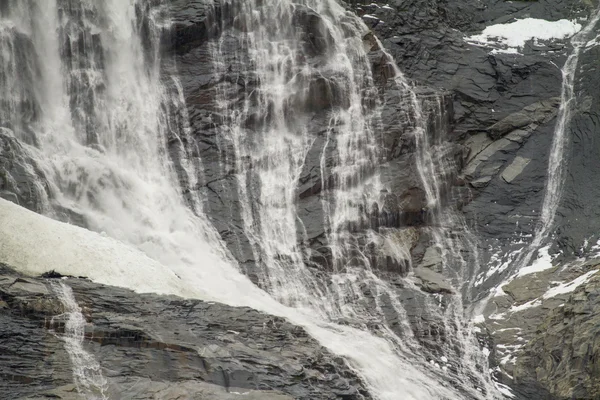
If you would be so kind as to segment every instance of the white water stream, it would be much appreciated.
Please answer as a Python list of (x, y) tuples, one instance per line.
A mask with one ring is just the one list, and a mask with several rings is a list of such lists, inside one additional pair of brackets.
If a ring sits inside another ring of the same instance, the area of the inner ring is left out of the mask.
[[(477, 382), (475, 388), (465, 386), (474, 398), (497, 399), (504, 398), (493, 383), (489, 374), (487, 356), (482, 352), (475, 336), (468, 312), (463, 305), (463, 296), (468, 298), (473, 279), (480, 270), (477, 242), (460, 213), (451, 206), (446, 205), (443, 197), (447, 195), (448, 188), (443, 187), (449, 179), (443, 175), (455, 173), (457, 169), (449, 155), (445, 138), (448, 128), (444, 121), (446, 115), (443, 96), (435, 94), (429, 101), (430, 115), (426, 114), (421, 101), (402, 72), (395, 66), (395, 84), (406, 93), (412, 107), (413, 129), (416, 145), (416, 166), (423, 187), (426, 193), (427, 204), (433, 224), (429, 230), (434, 244), (441, 254), (443, 274), (452, 284), (456, 292), (448, 298), (443, 317), (445, 331), (450, 338), (444, 347), (445, 354), (455, 356), (460, 359), (457, 370), (458, 377), (464, 381), (472, 380)], [(428, 119), (433, 116), (436, 120), (434, 124), (428, 125)], [(431, 301), (428, 305), (429, 309), (434, 310), (436, 305)]]
[[(561, 91), (561, 102), (554, 130), (549, 156), (546, 182), (543, 202), (541, 206), (541, 213), (531, 241), (524, 250), (519, 250), (514, 260), (508, 260), (513, 265), (509, 278), (500, 284), (500, 288), (509, 281), (519, 276), (520, 271), (530, 267), (533, 257), (543, 248), (549, 244), (547, 242), (553, 232), (556, 215), (562, 195), (565, 176), (565, 166), (566, 162), (564, 153), (569, 144), (571, 122), (577, 103), (575, 88), (575, 79), (580, 55), (592, 37), (596, 34), (595, 29), (600, 19), (600, 9), (597, 9), (585, 27), (571, 38), (570, 42), (573, 47), (561, 71), (562, 78)], [(478, 310), (482, 310), (494, 293), (492, 292), (487, 298), (480, 302)]]
[(80, 394), (84, 395), (86, 400), (108, 400), (107, 393), (108, 383), (102, 372), (100, 365), (93, 355), (86, 351), (83, 347), (86, 321), (74, 296), (72, 289), (66, 284), (59, 282), (52, 285), (53, 289), (64, 307), (65, 313), (60, 317), (66, 317), (62, 339), (64, 340), (66, 349), (71, 361), (74, 381)]

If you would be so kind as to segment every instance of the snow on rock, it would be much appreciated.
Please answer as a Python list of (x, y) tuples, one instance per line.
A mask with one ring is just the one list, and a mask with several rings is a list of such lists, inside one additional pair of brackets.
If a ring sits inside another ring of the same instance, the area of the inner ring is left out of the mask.
[(100, 283), (108, 285), (122, 286), (125, 281), (127, 287), (140, 292), (154, 292), (160, 294), (192, 295), (185, 290), (183, 282), (173, 273), (141, 252), (114, 239), (71, 225), (59, 222), (34, 213), (5, 200), (0, 200), (0, 262), (11, 266), (28, 275), (38, 275), (51, 270), (67, 275), (78, 276), (87, 276)]
[(529, 18), (525, 18), (510, 23), (487, 26), (481, 34), (471, 36), (466, 38), (466, 41), (478, 45), (483, 45), (494, 47), (493, 53), (510, 53), (514, 54), (518, 53), (517, 49), (522, 48), (528, 40), (544, 40), (563, 39), (568, 38), (574, 35), (582, 29), (582, 25), (576, 22), (563, 19), (556, 21), (549, 21), (541, 19)]
[(485, 319), (483, 315), (480, 314), (476, 316), (472, 319), (472, 322), (475, 324), (480, 324), (485, 322)]
[(527, 309), (535, 307), (542, 305), (542, 302), (537, 299), (533, 300), (518, 306), (512, 306), (509, 311), (509, 312), (513, 313), (517, 312), (521, 312)]
[(514, 395), (509, 387), (501, 383), (494, 381), (496, 388), (499, 391), (505, 396), (509, 398), (515, 398), (515, 395)]
[(548, 290), (542, 297), (546, 299), (562, 294), (569, 293), (573, 291), (578, 287), (590, 280), (590, 278), (598, 272), (598, 270), (592, 270), (583, 275), (582, 275), (570, 282), (561, 284)]
[[(35, 213), (0, 198), (0, 262), (10, 266), (24, 274), (34, 276), (53, 270), (61, 274), (79, 277), (84, 276), (98, 283), (130, 289), (140, 293), (170, 294), (188, 298), (195, 298), (223, 302), (235, 306), (247, 305), (262, 311), (277, 313), (282, 307), (244, 277), (233, 275), (227, 280), (208, 267), (214, 265), (225, 268), (213, 258), (206, 258), (207, 267), (187, 268), (183, 265), (165, 265), (150, 257), (140, 250), (118, 240), (72, 225), (60, 222)], [(230, 296), (225, 293), (234, 293), (243, 300), (237, 300), (235, 296)], [(255, 295), (259, 301), (251, 300)]]
[(530, 274), (539, 272), (544, 271), (553, 267), (552, 262), (552, 258), (549, 253), (549, 246), (546, 246), (539, 249), (538, 253), (538, 257), (531, 265), (521, 268), (518, 272), (517, 277), (521, 277)]

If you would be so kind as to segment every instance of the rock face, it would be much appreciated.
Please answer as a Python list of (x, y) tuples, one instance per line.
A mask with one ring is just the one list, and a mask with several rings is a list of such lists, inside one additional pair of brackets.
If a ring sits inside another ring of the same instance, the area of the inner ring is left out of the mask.
[[(558, 281), (567, 284), (596, 269), (593, 263), (572, 268), (570, 256), (588, 256), (600, 237), (600, 147), (598, 141), (600, 92), (595, 86), (600, 47), (592, 44), (582, 54), (576, 80), (577, 106), (568, 135), (572, 140), (567, 156), (565, 185), (556, 221), (554, 246), (565, 254), (546, 271), (519, 277), (503, 285), (503, 293), (491, 291), (508, 277), (510, 258), (501, 258), (515, 251), (524, 251), (540, 217), (553, 131), (560, 104), (561, 67), (571, 47), (565, 39), (548, 43), (528, 42), (519, 54), (498, 53), (464, 40), (491, 25), (528, 17), (552, 20), (589, 17), (592, 5), (580, 0), (503, 1), (452, 0), (346, 0), (347, 9), (362, 16), (371, 31), (362, 38), (372, 70), (376, 102), (381, 103), (381, 154), (376, 160), (385, 192), (362, 226), (352, 227), (373, 266), (374, 273), (394, 287), (418, 341), (434, 354), (450, 336), (441, 320), (423, 312), (428, 303), (458, 295), (452, 279), (442, 268), (445, 256), (436, 246), (431, 230), (438, 228), (415, 164), (416, 144), (410, 128), (405, 95), (391, 84), (392, 72), (378, 39), (417, 88), (431, 137), (450, 167), (441, 178), (444, 205), (464, 220), (476, 238), (476, 246), (460, 251), (466, 259), (476, 253), (482, 268), (465, 290), (464, 301), (492, 297), (484, 313), (479, 338), (489, 346), (496, 381), (509, 386), (518, 399), (591, 399), (599, 397), (600, 374), (596, 365), (597, 277), (580, 284), (576, 291), (545, 297)], [(251, 310), (161, 296), (141, 295), (72, 278), (62, 281), (72, 288), (86, 319), (84, 347), (101, 364), (112, 395), (118, 398), (174, 398), (191, 394), (206, 398), (229, 399), (241, 391), (250, 399), (302, 399), (369, 398), (363, 386), (342, 361), (331, 356), (301, 330), (284, 321)], [(260, 262), (246, 234), (237, 173), (253, 169), (252, 159), (235, 160), (233, 144), (219, 135), (231, 116), (216, 101), (225, 97), (233, 108), (239, 107), (258, 84), (257, 76), (248, 71), (233, 33), (248, 29), (222, 1), (172, 0), (169, 5), (174, 25), (162, 40), (163, 50), (175, 57), (191, 130), (191, 154), (204, 168), (198, 187), (187, 187), (180, 175), (184, 192), (201, 191), (210, 220), (248, 275), (258, 283)], [(79, 398), (73, 382), (70, 360), (61, 337), (65, 326), (59, 315), (65, 310), (48, 280), (24, 278), (3, 267), (0, 271), (0, 389), (14, 398)], [(335, 178), (321, 174), (322, 163), (329, 167), (333, 154), (320, 154), (327, 140), (330, 110), (348, 106), (334, 75), (305, 76), (303, 95), (291, 102), (290, 109), (311, 117), (302, 121), (313, 144), (306, 154), (296, 189), (298, 232), (305, 262), (326, 282), (333, 268), (322, 204), (324, 193)], [(8, 128), (0, 128), (0, 196), (39, 213), (51, 192), (31, 154), (36, 143), (21, 144)], [(297, 6), (293, 17), (307, 58), (300, 61), (317, 66), (332, 44), (319, 14), (305, 7)], [(364, 232), (370, 230), (403, 245), (402, 260), (386, 246), (372, 246)], [(403, 325), (384, 298), (383, 311), (393, 330)], [(250, 111), (243, 125), (250, 136), (262, 122)], [(367, 305), (374, 308), (374, 295), (363, 287)], [(222, 59), (215, 61), (215, 42), (220, 43)], [(214, 61), (228, 66), (215, 74)], [(57, 216), (77, 224), (76, 216)], [(446, 235), (453, 241), (461, 233), (452, 231)], [(177, 150), (171, 150), (177, 168)]]
[(510, 386), (517, 397), (525, 399), (596, 399), (595, 385), (599, 377), (596, 371), (590, 367), (593, 357), (593, 349), (596, 333), (592, 321), (598, 318), (594, 305), (599, 278), (598, 271), (599, 259), (575, 262), (560, 267), (550, 265), (548, 269), (521, 276), (502, 286), (502, 290), (490, 300), (479, 321), (490, 341), (491, 356), (497, 368), (499, 381)]
[(136, 294), (130, 291), (96, 284), (80, 279), (37, 279), (20, 276), (5, 266), (0, 266), (0, 392), (5, 399), (81, 398), (73, 386), (72, 361), (65, 347), (65, 306), (57, 294), (56, 285), (63, 284), (70, 286), (85, 320), (83, 349), (96, 359), (107, 382), (106, 394), (113, 398), (159, 399), (190, 398), (232, 399), (242, 393), (250, 399), (359, 399), (370, 398), (361, 383), (341, 359), (332, 356), (301, 329), (279, 318), (265, 315), (248, 308), (233, 308), (221, 304), (153, 295)]
[(49, 194), (49, 189), (45, 181), (43, 173), (32, 158), (22, 143), (16, 138), (11, 130), (7, 128), (0, 128), (0, 197), (13, 202), (36, 212), (40, 212), (44, 211), (44, 205)]
[(600, 331), (598, 308), (600, 289), (600, 279), (595, 278), (577, 289), (562, 305), (551, 310), (536, 330), (534, 337), (524, 348), (516, 363), (514, 374), (516, 383), (526, 386), (532, 381), (540, 384), (557, 399), (595, 399), (600, 396), (599, 373), (596, 361), (600, 355), (600, 350), (596, 339)]

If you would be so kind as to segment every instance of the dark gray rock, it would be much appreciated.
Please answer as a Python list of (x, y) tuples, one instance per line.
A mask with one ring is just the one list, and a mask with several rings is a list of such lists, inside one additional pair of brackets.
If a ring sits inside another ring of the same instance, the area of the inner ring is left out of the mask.
[(6, 128), (0, 128), (0, 197), (15, 203), (36, 212), (42, 212), (47, 204), (50, 193), (49, 187), (44, 174), (22, 142), (16, 138), (12, 131)]
[[(99, 285), (85, 280), (70, 278), (59, 281), (70, 286), (86, 320), (83, 348), (97, 359), (108, 382), (110, 398), (165, 399), (181, 396), (188, 398), (230, 399), (233, 392), (247, 393), (248, 398), (281, 400), (286, 399), (360, 399), (370, 398), (362, 384), (341, 359), (332, 356), (303, 330), (278, 317), (269, 316), (247, 308), (235, 308), (216, 303), (154, 295), (136, 294), (128, 290)], [(69, 357), (61, 337), (64, 329), (63, 304), (55, 295), (49, 280), (22, 277), (6, 267), (0, 267), (0, 383), (2, 398), (79, 398), (71, 383), (73, 379)]]

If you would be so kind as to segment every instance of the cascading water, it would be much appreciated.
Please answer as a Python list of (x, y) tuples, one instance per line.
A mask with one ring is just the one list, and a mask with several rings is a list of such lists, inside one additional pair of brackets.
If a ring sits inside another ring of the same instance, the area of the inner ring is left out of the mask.
[(576, 105), (576, 101), (574, 88), (579, 56), (592, 36), (600, 18), (600, 9), (598, 9), (589, 22), (582, 30), (571, 38), (571, 44), (573, 48), (561, 70), (562, 77), (561, 92), (561, 102), (554, 131), (548, 164), (548, 173), (543, 203), (542, 202), (540, 219), (536, 228), (533, 239), (521, 258), (517, 260), (517, 272), (523, 267), (527, 266), (536, 252), (543, 246), (551, 233), (562, 194), (562, 190), (564, 182), (564, 171), (565, 163), (564, 152), (569, 140), (568, 132), (570, 128), (571, 120)]
[[(451, 281), (458, 292), (449, 297), (443, 312), (444, 329), (451, 338), (448, 342), (443, 344), (444, 354), (454, 356), (462, 360), (457, 365), (457, 375), (464, 381), (477, 382), (476, 386), (481, 393), (471, 391), (472, 396), (490, 399), (503, 398), (497, 390), (487, 372), (488, 368), (487, 356), (481, 351), (469, 321), (470, 317), (465, 309), (463, 300), (469, 301), (471, 285), (480, 267), (477, 243), (465, 220), (452, 206), (453, 199), (447, 200), (451, 179), (458, 169), (454, 162), (451, 145), (444, 137), (448, 130), (443, 95), (435, 94), (432, 98), (421, 100), (401, 71), (395, 65), (394, 82), (405, 93), (411, 106), (413, 130), (416, 150), (416, 167), (426, 195), (429, 217), (433, 222), (428, 230), (436, 247), (441, 252), (442, 272)], [(427, 305), (433, 314), (441, 307), (429, 300)], [(429, 110), (424, 109), (423, 102), (427, 103)]]
[[(10, 31), (2, 53), (4, 64), (14, 65), (12, 71), (22, 70), (19, 63), (25, 59), (33, 72), (21, 81), (26, 89), (30, 84), (35, 90), (22, 90), (10, 104), (27, 105), (36, 112), (25, 120), (17, 107), (4, 108), (8, 114), (2, 123), (24, 141), (37, 144), (37, 148), (31, 148), (50, 183), (51, 215), (77, 223), (93, 230), (134, 245), (156, 259), (169, 265), (175, 274), (193, 271), (205, 281), (224, 279), (230, 266), (216, 233), (202, 213), (200, 197), (192, 189), (199, 175), (198, 160), (190, 159), (188, 151), (183, 145), (189, 132), (180, 88), (176, 80), (168, 78), (164, 85), (160, 71), (162, 64), (158, 52), (164, 9), (160, 6), (152, 8), (144, 1), (108, 1), (96, 2), (73, 0), (60, 2), (12, 1), (3, 8), (2, 22)], [(186, 267), (195, 262), (202, 262), (215, 267), (212, 271)], [(175, 174), (170, 156), (174, 148), (179, 151), (172, 157), (181, 165), (179, 177)], [(181, 197), (178, 181), (186, 185), (187, 202)], [(13, 48), (25, 53), (17, 57), (11, 52)], [(181, 144), (167, 148), (168, 141)]]
[[(259, 283), (284, 304), (309, 310), (328, 320), (342, 320), (365, 329), (370, 321), (383, 325), (380, 331), (394, 344), (399, 358), (413, 359), (416, 373), (411, 378), (422, 385), (420, 376), (430, 376), (429, 366), (411, 355), (425, 352), (415, 339), (400, 300), (392, 287), (374, 273), (366, 243), (382, 240), (378, 231), (367, 229), (368, 235), (353, 234), (357, 227), (368, 227), (370, 207), (383, 201), (379, 194), (384, 190), (378, 169), (381, 143), (377, 136), (381, 108), (363, 38), (369, 33), (361, 21), (332, 1), (247, 1), (225, 1), (221, 6), (220, 38), (212, 45), (216, 76), (245, 82), (243, 99), (227, 90), (220, 91), (220, 115), (231, 115), (222, 129), (223, 148), (233, 147), (245, 231), (260, 269)], [(314, 273), (303, 230), (296, 190), (307, 160), (316, 148), (319, 155), (320, 177), (316, 191), (320, 193), (330, 257), (328, 264), (332, 274), (328, 280)], [(447, 324), (446, 330), (460, 335), (458, 353), (453, 342), (445, 345), (444, 352), (462, 357), (457, 370), (465, 390), (470, 396), (494, 398), (496, 392), (487, 373), (487, 362), (464, 320), (461, 297), (458, 293), (441, 317)], [(413, 114), (418, 153), (417, 162), (429, 203), (441, 225), (460, 230), (465, 224), (440, 209), (442, 187), (436, 176), (454, 170), (441, 158), (433, 160), (426, 132), (427, 118), (414, 91), (396, 68), (396, 84), (408, 99), (406, 114)], [(470, 271), (472, 260), (462, 259), (460, 244), (435, 230), (436, 241), (444, 248), (445, 259), (459, 288), (477, 271)], [(400, 338), (388, 327), (380, 301), (387, 298), (402, 323)], [(310, 136), (307, 127), (319, 118), (325, 121), (318, 136)], [(439, 307), (431, 300), (428, 312), (439, 314)], [(392, 393), (392, 397), (410, 393), (406, 387)], [(428, 396), (439, 396), (443, 388), (432, 389)], [(410, 250), (400, 249), (395, 251), (401, 258)], [(375, 293), (373, 304), (364, 292)], [(443, 111), (439, 106), (435, 111), (441, 120)], [(308, 26), (309, 32), (302, 31), (298, 26)], [(383, 74), (393, 75), (386, 66)]]
[[(247, 50), (236, 54), (247, 66), (245, 99), (239, 108), (222, 93), (221, 106), (229, 115), (222, 139), (233, 144), (245, 231), (262, 270), (260, 283), (278, 302), (250, 282), (238, 269), (202, 210), (202, 197), (196, 192), (201, 165), (191, 148), (183, 92), (175, 76), (165, 76), (164, 71), (174, 72), (173, 65), (159, 57), (160, 31), (169, 24), (161, 1), (127, 0), (82, 0), (38, 1), (9, 0), (0, 4), (2, 86), (11, 96), (1, 102), (0, 123), (26, 144), (49, 181), (48, 215), (70, 221), (135, 247), (154, 260), (147, 259), (120, 244), (100, 236), (89, 236), (81, 229), (43, 221), (0, 202), (2, 257), (9, 257), (12, 265), (33, 268), (31, 261), (73, 275), (84, 275), (105, 283), (224, 302), (235, 306), (247, 306), (285, 317), (302, 326), (330, 350), (346, 358), (376, 398), (387, 400), (479, 398), (471, 383), (461, 377), (455, 386), (424, 359), (423, 349), (414, 338), (396, 291), (374, 273), (367, 249), (370, 243), (383, 243), (399, 254), (409, 251), (373, 229), (366, 235), (352, 234), (359, 227), (368, 225), (368, 212), (384, 190), (377, 170), (379, 107), (370, 64), (362, 40), (368, 30), (360, 20), (333, 1), (223, 1), (224, 29), (214, 48), (217, 75), (228, 68), (219, 48), (241, 40)], [(328, 245), (331, 251), (330, 280), (321, 280), (310, 263), (311, 252), (304, 245), (303, 228), (297, 214), (297, 183), (311, 148), (320, 142), (308, 135), (309, 107), (328, 109), (322, 139), (319, 177)], [(300, 18), (319, 33), (308, 38), (313, 50), (301, 47), (293, 18)], [(42, 257), (65, 243), (53, 231), (71, 238), (80, 250), (58, 257)], [(401, 323), (392, 331), (379, 303), (387, 300)], [(44, 240), (21, 240), (17, 233), (34, 226)], [(122, 251), (125, 259), (105, 266), (96, 260), (108, 260), (110, 251)], [(134, 287), (150, 269), (161, 276)], [(33, 255), (27, 244), (45, 245), (44, 251)], [(411, 103), (418, 122), (423, 118), (416, 100)], [(437, 182), (428, 193), (430, 201), (437, 201)], [(86, 248), (95, 260), (80, 262)], [(403, 82), (402, 89), (414, 98), (414, 92)], [(366, 287), (374, 296), (365, 296)]]
[[(364, 28), (358, 19), (351, 20), (336, 3), (320, 2), (300, 6), (288, 1), (263, 3), (225, 2), (222, 8), (231, 10), (225, 18), (235, 19), (234, 24), (244, 26), (249, 34), (240, 36), (235, 32), (225, 32), (214, 49), (215, 64), (222, 69), (236, 60), (222, 60), (223, 48), (232, 40), (240, 41), (242, 50), (236, 53), (237, 62), (246, 64), (247, 70), (239, 72), (261, 83), (247, 84), (243, 104), (228, 104), (227, 93), (222, 93), (223, 112), (231, 114), (231, 120), (223, 129), (223, 137), (235, 150), (235, 161), (246, 234), (252, 243), (255, 256), (261, 263), (261, 284), (282, 302), (295, 306), (313, 306), (319, 309), (324, 305), (321, 297), (332, 295), (307, 267), (306, 260), (311, 256), (299, 245), (302, 240), (302, 222), (297, 213), (297, 186), (307, 155), (317, 143), (317, 139), (309, 136), (308, 127), (311, 123), (311, 108), (338, 105), (330, 110), (321, 156), (320, 186), (327, 193), (323, 198), (324, 222), (329, 228), (329, 241), (332, 252), (332, 268), (341, 273), (341, 262), (357, 252), (348, 228), (352, 224), (361, 224), (366, 214), (362, 210), (376, 201), (381, 188), (374, 170), (376, 163), (377, 144), (373, 127), (377, 120), (376, 111), (367, 109), (361, 104), (367, 91), (371, 101), (376, 102), (368, 59), (361, 49)], [(329, 52), (320, 65), (309, 64), (295, 24), (299, 18), (313, 18), (326, 37), (320, 39), (321, 50)], [(341, 24), (352, 32), (347, 39), (337, 26)], [(322, 311), (335, 313), (335, 301), (330, 301), (331, 309)]]
[(107, 396), (108, 384), (102, 373), (101, 367), (93, 355), (87, 352), (83, 347), (86, 321), (70, 287), (61, 282), (52, 284), (53, 289), (64, 306), (65, 312), (61, 317), (65, 317), (63, 339), (65, 343), (65, 347), (70, 357), (73, 373), (73, 377), (79, 393), (83, 395), (89, 400), (108, 400)]

